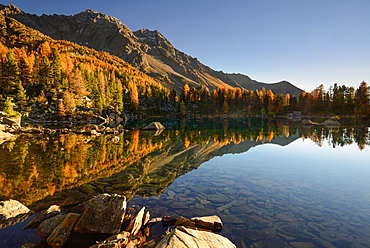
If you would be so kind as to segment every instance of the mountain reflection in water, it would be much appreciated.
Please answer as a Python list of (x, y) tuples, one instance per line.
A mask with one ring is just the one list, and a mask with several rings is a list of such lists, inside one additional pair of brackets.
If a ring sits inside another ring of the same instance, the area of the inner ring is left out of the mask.
[[(244, 165), (237, 169), (240, 173), (230, 172), (232, 159), (214, 158), (228, 154), (244, 154), (253, 147), (269, 143), (285, 146), (297, 140), (311, 140), (319, 146), (341, 147), (348, 145), (357, 145), (358, 151), (367, 150), (370, 143), (369, 130), (368, 126), (330, 128), (320, 127), (304, 128), (299, 125), (268, 124), (243, 128), (237, 128), (226, 122), (219, 128), (207, 128), (167, 130), (156, 136), (146, 132), (135, 131), (118, 135), (119, 142), (112, 142), (113, 135), (92, 137), (73, 134), (44, 136), (34, 135), (20, 135), (13, 141), (9, 141), (0, 145), (0, 195), (2, 199), (15, 199), (36, 210), (41, 210), (52, 204), (65, 205), (76, 204), (84, 199), (102, 193), (115, 193), (125, 195), (134, 205), (147, 205), (155, 217), (167, 214), (187, 216), (217, 214), (223, 219), (225, 226), (224, 234), (232, 239), (239, 247), (253, 245), (257, 247), (274, 244), (278, 246), (298, 247), (311, 244), (318, 247), (340, 246), (345, 247), (351, 244), (370, 245), (370, 240), (363, 235), (353, 233), (356, 228), (370, 228), (364, 225), (364, 220), (370, 221), (370, 212), (360, 212), (363, 216), (351, 221), (339, 218), (348, 212), (325, 205), (325, 194), (309, 192), (311, 182), (307, 181), (305, 186), (295, 185), (295, 191), (290, 191), (292, 186), (287, 183), (292, 179), (287, 176), (285, 184), (273, 179), (274, 171), (267, 175), (260, 171), (265, 166), (256, 162), (260, 167)], [(322, 205), (312, 204), (310, 197), (316, 198)], [(364, 182), (363, 186), (370, 190), (369, 182)], [(345, 231), (338, 231), (342, 225), (346, 227)], [(218, 160), (226, 164), (217, 166)], [(345, 211), (351, 211), (349, 204)], [(299, 160), (298, 156), (289, 160)], [(279, 174), (280, 179), (287, 175)], [(235, 161), (239, 166), (243, 162)], [(300, 156), (304, 157), (304, 150)]]

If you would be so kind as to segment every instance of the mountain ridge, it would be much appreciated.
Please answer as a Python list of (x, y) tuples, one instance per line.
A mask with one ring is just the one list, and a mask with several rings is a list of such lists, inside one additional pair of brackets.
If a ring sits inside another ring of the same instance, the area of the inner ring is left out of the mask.
[(157, 30), (151, 31), (147, 29), (141, 29), (133, 32), (128, 27), (115, 17), (103, 14), (97, 11), (88, 9), (88, 10), (69, 16), (53, 14), (54, 15), (44, 15), (39, 16), (32, 14), (25, 13), (14, 5), (0, 5), (0, 13), (11, 17), (31, 28), (35, 29), (52, 38), (58, 40), (66, 40), (95, 49), (99, 51), (105, 51), (122, 59), (144, 72), (153, 77), (161, 78), (169, 87), (180, 91), (185, 84), (194, 87), (206, 86), (211, 90), (220, 87), (228, 88), (239, 87), (249, 90), (262, 89), (262, 87), (273, 90), (279, 94), (289, 94), (298, 96), (302, 90), (292, 84), (281, 87), (281, 84), (267, 84), (252, 80), (253, 84), (247, 83), (249, 77), (244, 74), (245, 78), (236, 80), (234, 74), (228, 74), (221, 71), (216, 71), (209, 67), (203, 64), (197, 59), (192, 57), (177, 49)]

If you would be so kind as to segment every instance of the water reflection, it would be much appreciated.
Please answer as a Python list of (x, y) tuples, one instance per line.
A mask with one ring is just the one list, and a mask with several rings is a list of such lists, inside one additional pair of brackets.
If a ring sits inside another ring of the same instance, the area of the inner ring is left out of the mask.
[(9, 198), (19, 200), (25, 205), (29, 205), (61, 191), (78, 187), (85, 193), (91, 196), (103, 192), (125, 194), (130, 198), (136, 194), (143, 196), (159, 195), (178, 177), (196, 168), (204, 162), (214, 157), (230, 153), (242, 153), (260, 144), (271, 143), (286, 145), (300, 137), (314, 141), (317, 145), (321, 146), (326, 142), (335, 147), (356, 143), (360, 149), (364, 149), (369, 143), (369, 127), (324, 128), (306, 129), (297, 125), (293, 126), (268, 123), (262, 126), (254, 126), (242, 129), (235, 127), (224, 121), (221, 128), (203, 129), (198, 127), (194, 130), (184, 129), (167, 131), (155, 136), (146, 132), (135, 131), (118, 135), (119, 142), (114, 142), (111, 135), (104, 135), (97, 137), (70, 134), (46, 136), (32, 135), (20, 135), (15, 140), (6, 142), (0, 145), (0, 196), (4, 199)]
[(287, 125), (283, 123), (269, 122), (254, 124), (231, 122), (226, 120), (220, 123), (209, 123), (182, 126), (175, 130), (166, 130), (159, 134), (136, 131), (119, 134), (117, 140), (112, 134), (95, 137), (72, 134), (43, 136), (37, 135), (21, 135), (0, 145), (0, 198), (5, 199), (15, 199), (37, 211), (53, 204), (64, 205), (76, 204), (99, 193), (114, 193), (126, 195), (132, 205), (147, 206), (155, 217), (166, 215), (192, 217), (196, 215), (218, 214), (225, 223), (224, 234), (240, 247), (364, 247), (370, 246), (370, 213), (368, 209), (370, 202), (370, 183), (367, 177), (370, 167), (368, 163), (370, 139), (369, 127), (365, 126), (332, 128), (318, 127), (305, 128), (299, 125)]

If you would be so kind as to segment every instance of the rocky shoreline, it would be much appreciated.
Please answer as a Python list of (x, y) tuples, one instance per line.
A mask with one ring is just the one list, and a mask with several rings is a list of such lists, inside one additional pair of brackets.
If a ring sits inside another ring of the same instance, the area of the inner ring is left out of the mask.
[[(116, 114), (112, 114), (105, 118), (98, 116), (94, 116), (95, 120), (90, 118), (83, 120), (79, 120), (75, 118), (69, 118), (61, 120), (32, 119), (28, 117), (23, 120), (23, 117), (19, 116), (14, 118), (8, 117), (5, 112), (0, 112), (0, 144), (12, 138), (16, 134), (26, 133), (45, 134), (62, 134), (73, 133), (77, 134), (98, 136), (104, 134), (116, 134), (133, 131), (132, 130), (121, 128), (113, 128), (103, 125), (106, 123), (110, 123), (114, 122), (119, 123), (124, 120)], [(159, 122), (152, 122), (148, 126), (141, 128), (144, 130), (150, 130), (161, 131), (166, 128)], [(52, 126), (50, 125), (59, 126), (63, 126), (63, 128), (49, 128), (45, 126)], [(70, 128), (78, 126), (77, 123), (82, 126), (78, 128)]]
[[(223, 225), (221, 219), (217, 216), (196, 217), (189, 219), (182, 217), (174, 218), (167, 216), (151, 218), (150, 212), (143, 207), (138, 211), (128, 208), (125, 196), (114, 194), (101, 194), (84, 202), (66, 209), (56, 205), (52, 205), (38, 213), (23, 229), (36, 228), (42, 241), (38, 243), (32, 242), (25, 243), (21, 248), (37, 248), (50, 247), (54, 248), (69, 247), (86, 247), (97, 248), (128, 247), (132, 248), (137, 247), (145, 248), (156, 247), (218, 247), (223, 248), (236, 247), (230, 240), (216, 233), (221, 231)], [(5, 226), (24, 221), (34, 212), (15, 200), (0, 201), (0, 224)], [(160, 242), (149, 238), (152, 226), (160, 224), (168, 228), (161, 236)]]

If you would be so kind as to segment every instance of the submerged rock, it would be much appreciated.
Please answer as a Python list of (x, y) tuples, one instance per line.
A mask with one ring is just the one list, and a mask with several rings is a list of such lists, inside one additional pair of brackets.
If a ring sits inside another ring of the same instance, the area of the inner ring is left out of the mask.
[(187, 247), (207, 247), (228, 248), (236, 248), (236, 246), (227, 238), (217, 234), (211, 232), (205, 231), (180, 226), (177, 227), (170, 233), (165, 236), (156, 247), (159, 248), (164, 248)]

